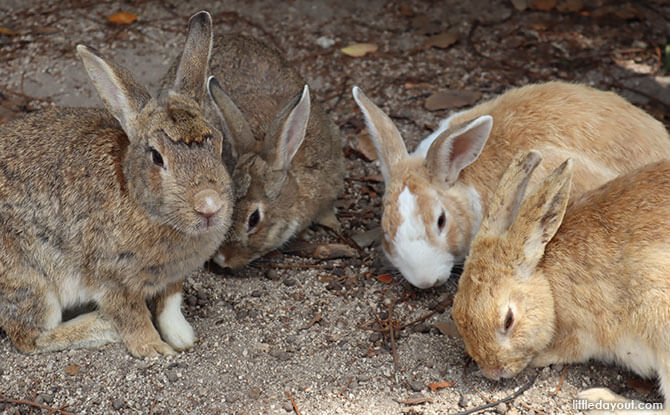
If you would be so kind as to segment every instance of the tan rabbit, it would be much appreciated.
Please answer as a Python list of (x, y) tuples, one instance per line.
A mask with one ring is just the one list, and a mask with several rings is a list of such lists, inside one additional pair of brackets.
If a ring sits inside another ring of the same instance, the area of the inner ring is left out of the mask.
[[(668, 396), (670, 392), (670, 253), (670, 161), (657, 162), (621, 176), (577, 198), (568, 206), (573, 164), (570, 160), (563, 163), (531, 193), (524, 197), (525, 189), (541, 157), (534, 151), (515, 158), (502, 178), (466, 260), (451, 313), (465, 343), (466, 351), (475, 359), (486, 376), (493, 379), (514, 376), (527, 366), (543, 366), (555, 363), (585, 362), (591, 359), (613, 361), (629, 368), (644, 377), (658, 376), (662, 391), (666, 398), (666, 413), (670, 411)], [(591, 400), (624, 401), (607, 389), (597, 388), (582, 393), (580, 397)], [(645, 413), (626, 411), (621, 413)]]
[[(32, 114), (0, 127), (0, 266), (0, 325), (20, 352), (32, 353), (83, 347), (95, 347), (121, 339), (134, 356), (153, 356), (191, 347), (196, 336), (180, 311), (182, 280), (207, 260), (221, 243), (232, 216), (232, 186), (221, 160), (222, 135), (202, 117), (200, 106), (205, 90), (206, 70), (211, 48), (211, 16), (205, 11), (191, 17), (188, 37), (173, 86), (160, 101), (151, 97), (129, 72), (82, 45), (76, 50), (107, 109), (79, 108), (56, 108)], [(63, 323), (62, 312), (93, 302), (98, 309)], [(153, 326), (147, 300), (154, 302), (156, 323), (161, 335)]]
[(382, 245), (387, 256), (409, 282), (420, 288), (427, 288), (446, 282), (454, 265), (464, 260), (496, 183), (516, 152), (520, 150), (539, 149), (545, 156), (545, 162), (540, 168), (540, 175), (545, 175), (569, 156), (575, 160), (574, 196), (592, 189), (621, 174), (651, 162), (670, 157), (670, 139), (663, 125), (652, 117), (613, 93), (600, 91), (586, 86), (561, 82), (551, 82), (513, 89), (494, 99), (445, 119), (437, 130), (423, 141), (412, 154), (408, 154), (401, 135), (388, 116), (368, 99), (358, 88), (354, 88), (353, 94), (364, 115), (380, 158), (382, 173), (386, 184), (382, 222), (384, 236)]
[(235, 187), (235, 206), (232, 225), (228, 238), (214, 257), (214, 262), (223, 267), (238, 268), (280, 246), (315, 221), (333, 227), (338, 225), (332, 204), (343, 189), (343, 154), (339, 129), (310, 94), (309, 88), (298, 73), (278, 52), (259, 41), (242, 35), (215, 35), (210, 66), (212, 75), (207, 85), (213, 106), (207, 109), (207, 117), (223, 131), (224, 140), (231, 143), (234, 156), (233, 180)]

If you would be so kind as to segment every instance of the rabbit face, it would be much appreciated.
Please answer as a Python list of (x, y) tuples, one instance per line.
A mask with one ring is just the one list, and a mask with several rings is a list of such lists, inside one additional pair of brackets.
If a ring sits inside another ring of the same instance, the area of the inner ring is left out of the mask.
[(555, 328), (554, 303), (550, 285), (540, 274), (535, 274), (529, 278), (519, 277), (520, 273), (515, 267), (514, 261), (509, 260), (509, 247), (491, 239), (480, 241), (473, 249), (481, 253), (486, 245), (487, 256), (478, 256), (477, 261), (467, 261), (459, 283), (458, 292), (454, 298), (452, 316), (463, 339), (468, 354), (477, 362), (485, 376), (491, 379), (496, 379), (514, 376), (524, 369), (540, 351), (544, 350), (551, 342)]
[(286, 219), (286, 212), (292, 209), (296, 187), (295, 179), (285, 171), (275, 171), (259, 154), (249, 153), (239, 158), (233, 178), (235, 184), (236, 202), (233, 215), (233, 224), (227, 241), (222, 245), (214, 259), (218, 265), (231, 268), (238, 268), (274, 249), (293, 235), (298, 225), (297, 220)]
[(129, 191), (144, 207), (153, 219), (162, 224), (168, 225), (181, 232), (193, 235), (210, 232), (225, 232), (232, 212), (232, 206), (228, 201), (232, 199), (232, 185), (221, 161), (222, 135), (204, 119), (194, 101), (173, 93), (163, 105), (147, 105), (144, 111), (148, 121), (131, 142), (124, 173), (127, 179)]

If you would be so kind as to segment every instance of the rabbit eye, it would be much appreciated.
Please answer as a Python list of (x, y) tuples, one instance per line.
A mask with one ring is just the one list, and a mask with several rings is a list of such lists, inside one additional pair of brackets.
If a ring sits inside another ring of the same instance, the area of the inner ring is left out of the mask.
[(153, 163), (158, 166), (162, 168), (164, 168), (164, 163), (163, 159), (161, 155), (156, 149), (152, 148), (150, 148), (151, 156)]
[(260, 212), (258, 208), (256, 208), (253, 213), (249, 215), (248, 222), (248, 232), (252, 231), (258, 224), (260, 221)]
[(438, 218), (437, 225), (439, 230), (442, 231), (446, 223), (446, 217), (444, 212), (442, 212)]
[(510, 329), (514, 322), (514, 317), (511, 309), (509, 309), (506, 316), (504, 323), (504, 332), (507, 333), (509, 329)]

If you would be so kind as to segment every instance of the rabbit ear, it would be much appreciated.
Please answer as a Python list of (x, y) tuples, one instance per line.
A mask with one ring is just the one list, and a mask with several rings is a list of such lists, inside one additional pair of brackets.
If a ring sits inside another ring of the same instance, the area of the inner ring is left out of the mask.
[(190, 97), (201, 105), (205, 87), (207, 70), (212, 48), (212, 22), (210, 14), (205, 11), (201, 11), (192, 16), (189, 21), (189, 30), (185, 46), (177, 69), (175, 82), (173, 88), (174, 91)]
[(459, 176), (461, 171), (477, 159), (488, 139), (493, 125), (493, 118), (486, 114), (464, 125), (446, 130), (438, 136), (428, 150), (426, 158), (428, 170), (434, 173), (440, 181), (445, 181), (449, 184), (455, 183)]
[(232, 100), (225, 92), (220, 84), (214, 76), (210, 76), (207, 83), (207, 87), (209, 95), (214, 103), (214, 107), (219, 117), (224, 137), (226, 137), (232, 145), (235, 158), (252, 150), (256, 147), (257, 143), (246, 118)]
[(482, 222), (480, 231), (490, 233), (494, 235), (500, 235), (508, 230), (516, 217), (525, 194), (526, 188), (534, 170), (541, 161), (541, 154), (534, 150), (529, 151), (531, 152), (517, 154), (499, 181), (497, 188), (495, 192), (489, 201), (489, 206), (486, 216)]
[(131, 141), (137, 137), (139, 128), (138, 115), (151, 98), (151, 96), (144, 86), (140, 85), (129, 71), (104, 58), (93, 49), (80, 44), (76, 48), (77, 54), (81, 59), (88, 74), (109, 112), (120, 122), (121, 126)]
[(392, 167), (400, 161), (408, 157), (408, 154), (403, 140), (397, 128), (389, 117), (378, 107), (356, 86), (352, 90), (354, 99), (362, 111), (365, 118), (369, 133), (373, 141), (380, 160), (381, 170), (384, 179), (387, 184), (390, 180)]
[(532, 194), (523, 201), (519, 209), (519, 214), (509, 230), (511, 240), (520, 241), (523, 248), (523, 253), (520, 265), (520, 273), (521, 277), (529, 276), (544, 254), (544, 249), (547, 243), (554, 237), (562, 222), (568, 203), (572, 179), (573, 165), (572, 159), (568, 159), (552, 172), (537, 188)]
[(310, 114), (311, 106), (309, 86), (305, 85), (302, 92), (292, 99), (279, 113), (268, 130), (268, 135), (265, 141), (266, 149), (266, 153), (271, 155), (274, 159), (273, 167), (277, 170), (286, 170), (290, 167), (291, 161), (301, 146), (305, 138)]

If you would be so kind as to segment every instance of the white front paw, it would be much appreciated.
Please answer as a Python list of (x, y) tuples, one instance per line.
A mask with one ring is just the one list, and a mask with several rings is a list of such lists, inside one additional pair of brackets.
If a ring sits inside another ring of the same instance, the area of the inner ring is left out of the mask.
[(182, 293), (176, 293), (166, 299), (165, 306), (162, 311), (157, 317), (157, 324), (163, 340), (175, 349), (181, 351), (193, 347), (196, 340), (196, 336), (192, 327), (185, 318), (181, 311)]

